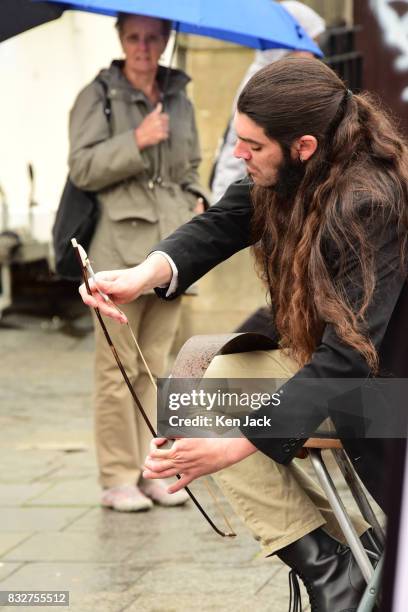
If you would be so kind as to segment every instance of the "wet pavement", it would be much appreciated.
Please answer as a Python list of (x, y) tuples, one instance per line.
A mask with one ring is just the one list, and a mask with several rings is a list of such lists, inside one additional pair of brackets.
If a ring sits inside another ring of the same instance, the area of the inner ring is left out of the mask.
[[(190, 502), (186, 507), (165, 509), (157, 507), (146, 513), (123, 514), (100, 508), (92, 433), (91, 397), (92, 377), (92, 334), (78, 339), (65, 335), (48, 322), (19, 317), (20, 329), (0, 329), (0, 466), (0, 590), (61, 590), (70, 592), (70, 611), (136, 612), (245, 611), (249, 610), (283, 612), (288, 608), (287, 570), (276, 557), (264, 559), (258, 554), (258, 547), (236, 517), (233, 523), (239, 535), (234, 539), (222, 539), (212, 531)], [(218, 515), (204, 488), (198, 484), (193, 490), (213, 516)], [(34, 608), (9, 606), (3, 610), (30, 610)], [(37, 611), (51, 608), (36, 605)]]

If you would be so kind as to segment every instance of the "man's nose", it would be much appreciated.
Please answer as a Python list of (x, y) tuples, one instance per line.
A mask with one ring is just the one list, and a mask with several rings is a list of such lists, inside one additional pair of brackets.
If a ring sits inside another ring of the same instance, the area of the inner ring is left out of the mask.
[(233, 153), (236, 158), (246, 160), (244, 161), (249, 161), (251, 158), (251, 154), (246, 144), (241, 142), (237, 139)]

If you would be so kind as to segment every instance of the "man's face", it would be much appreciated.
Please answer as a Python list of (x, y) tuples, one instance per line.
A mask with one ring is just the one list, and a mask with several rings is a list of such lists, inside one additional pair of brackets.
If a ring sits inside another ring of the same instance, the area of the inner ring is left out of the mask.
[(278, 142), (266, 136), (264, 130), (245, 114), (237, 112), (235, 116), (235, 125), (237, 136), (237, 140), (234, 151), (234, 156), (241, 159), (245, 162), (248, 173), (256, 185), (267, 187), (275, 185), (279, 178), (279, 171), (284, 161), (284, 157), (282, 149)]
[(131, 16), (126, 19), (124, 23), (120, 38), (123, 50), (125, 54), (127, 66), (133, 71), (141, 73), (148, 73), (156, 70), (160, 58), (167, 44), (167, 39), (163, 33), (163, 24), (161, 20), (148, 17), (138, 16)]

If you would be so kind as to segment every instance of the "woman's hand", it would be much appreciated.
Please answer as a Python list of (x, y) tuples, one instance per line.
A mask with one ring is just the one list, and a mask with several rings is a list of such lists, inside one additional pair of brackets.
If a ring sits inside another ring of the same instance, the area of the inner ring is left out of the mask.
[(159, 254), (152, 253), (142, 264), (130, 269), (100, 272), (95, 275), (95, 281), (90, 278), (89, 283), (92, 294), (90, 296), (84, 283), (80, 286), (79, 291), (84, 303), (91, 307), (98, 307), (101, 313), (123, 323), (127, 322), (126, 316), (119, 310), (115, 308), (115, 304), (123, 304), (131, 302), (144, 293), (158, 286), (169, 284), (172, 277), (171, 267), (166, 258)]
[(141, 123), (138, 128), (135, 129), (135, 138), (139, 149), (142, 150), (146, 148), (157, 144), (169, 138), (169, 116), (165, 113), (162, 112), (162, 104), (158, 103), (155, 109), (146, 116)]
[(256, 451), (256, 447), (245, 438), (216, 439), (212, 438), (188, 438), (178, 439), (170, 449), (160, 449), (168, 440), (164, 438), (157, 438), (152, 441), (152, 448), (146, 459), (143, 474), (143, 478), (166, 478), (180, 474), (182, 478), (168, 488), (168, 493), (173, 493), (188, 485), (191, 481), (201, 476), (216, 472), (240, 461)]

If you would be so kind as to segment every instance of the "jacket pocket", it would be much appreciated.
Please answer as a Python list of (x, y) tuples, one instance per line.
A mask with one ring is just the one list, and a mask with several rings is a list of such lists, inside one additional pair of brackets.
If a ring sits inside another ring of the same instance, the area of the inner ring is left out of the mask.
[(146, 222), (153, 223), (158, 222), (158, 214), (154, 207), (149, 202), (140, 202), (135, 205), (132, 203), (118, 200), (115, 204), (109, 207), (108, 212), (110, 219), (114, 222), (118, 222), (134, 220), (142, 220)]
[(160, 231), (158, 222), (151, 222), (145, 219), (139, 218), (126, 218), (112, 223), (112, 235), (115, 249), (118, 251), (126, 266), (133, 266), (142, 262), (152, 249), (153, 246), (160, 241)]
[(109, 217), (113, 222), (129, 220), (143, 220), (147, 222), (154, 223), (159, 220), (156, 201), (153, 193), (148, 189), (147, 182), (137, 181), (131, 179), (120, 183), (116, 190), (112, 190), (109, 194), (109, 203), (107, 207), (107, 213)]

